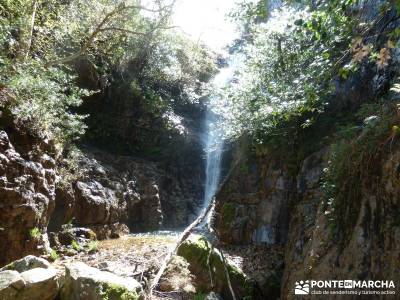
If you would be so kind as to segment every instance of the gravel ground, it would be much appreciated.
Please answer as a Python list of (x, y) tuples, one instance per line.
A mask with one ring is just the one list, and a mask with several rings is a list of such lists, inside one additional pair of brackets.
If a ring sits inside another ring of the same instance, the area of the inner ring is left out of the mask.
[[(159, 269), (164, 259), (176, 242), (178, 238), (179, 232), (160, 232), (152, 234), (131, 234), (118, 239), (105, 240), (98, 242), (97, 251), (92, 253), (81, 252), (74, 256), (68, 257), (69, 256), (61, 257), (53, 263), (56, 268), (62, 270), (64, 265), (72, 262), (79, 261), (83, 262), (90, 266), (97, 268), (104, 271), (108, 271), (124, 277), (132, 277), (139, 281), (144, 287)], [(273, 262), (280, 261), (279, 257), (282, 252), (280, 248), (273, 249), (269, 247), (259, 246), (222, 246), (218, 247), (224, 254), (226, 259), (241, 269), (248, 275), (260, 283), (266, 279), (269, 272), (277, 267)], [(166, 271), (166, 275), (160, 282), (160, 286), (163, 291), (155, 291), (153, 299), (189, 299), (188, 294), (193, 295), (194, 290), (192, 278), (186, 266), (181, 267), (184, 263), (173, 259), (170, 270), (176, 271)], [(179, 287), (178, 291), (163, 289), (163, 285)]]

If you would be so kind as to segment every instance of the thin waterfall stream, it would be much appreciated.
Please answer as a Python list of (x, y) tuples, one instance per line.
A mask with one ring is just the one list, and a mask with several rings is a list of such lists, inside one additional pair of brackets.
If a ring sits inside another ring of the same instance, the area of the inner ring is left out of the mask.
[[(201, 208), (198, 215), (205, 209), (207, 208), (218, 190), (221, 179), (221, 166), (224, 144), (224, 130), (222, 117), (214, 111), (215, 107), (220, 105), (225, 101), (219, 92), (232, 77), (233, 69), (230, 65), (221, 69), (214, 79), (213, 81), (213, 85), (215, 92), (213, 97), (211, 97), (210, 102), (207, 107), (204, 128), (205, 128), (204, 149), (206, 156), (206, 161), (204, 195)], [(205, 222), (209, 223), (210, 213)]]
[(207, 112), (206, 120), (207, 138), (205, 147), (206, 157), (206, 176), (204, 194), (202, 209), (206, 208), (209, 204), (212, 198), (215, 194), (217, 190), (219, 184), (221, 172), (221, 164), (223, 143), (222, 134), (222, 130), (217, 118), (210, 109)]

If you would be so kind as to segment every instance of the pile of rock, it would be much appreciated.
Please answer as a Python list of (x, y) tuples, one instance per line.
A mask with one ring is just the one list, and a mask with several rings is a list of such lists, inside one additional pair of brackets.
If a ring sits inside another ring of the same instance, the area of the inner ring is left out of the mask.
[(97, 238), (95, 233), (91, 229), (80, 227), (73, 227), (67, 224), (63, 226), (62, 230), (56, 233), (51, 232), (49, 236), (50, 242), (51, 247), (56, 250), (58, 254), (68, 256), (72, 256), (82, 251), (92, 252), (97, 251)]
[(6, 266), (0, 270), (0, 299), (5, 300), (52, 300), (56, 299), (65, 300), (76, 300), (83, 299), (87, 300), (118, 299), (135, 300), (140, 298), (143, 292), (140, 284), (134, 278), (123, 278), (109, 272), (105, 272), (88, 266), (80, 262), (68, 265), (62, 270), (58, 270), (50, 265), (46, 260), (31, 255), (25, 257)]

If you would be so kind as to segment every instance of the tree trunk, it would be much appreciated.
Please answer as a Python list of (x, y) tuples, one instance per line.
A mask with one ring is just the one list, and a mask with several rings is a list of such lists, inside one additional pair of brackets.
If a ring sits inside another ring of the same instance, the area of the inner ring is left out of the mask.
[(29, 55), (30, 50), (32, 43), (33, 34), (34, 28), (37, 9), (38, 4), (38, 0), (34, 0), (33, 3), (32, 8), (32, 12), (29, 19), (26, 20), (26, 24), (23, 24), (23, 28), (21, 28), (21, 34), (19, 42), (20, 47), (16, 58), (22, 61), (27, 59)]

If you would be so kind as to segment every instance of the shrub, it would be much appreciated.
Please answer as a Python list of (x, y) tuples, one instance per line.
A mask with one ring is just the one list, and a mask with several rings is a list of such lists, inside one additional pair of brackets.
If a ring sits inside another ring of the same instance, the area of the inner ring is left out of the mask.
[(87, 244), (86, 249), (86, 251), (89, 252), (97, 252), (98, 250), (98, 241), (91, 241)]
[(44, 68), (41, 64), (34, 61), (30, 61), (21, 65), (12, 73), (6, 78), (2, 78), (2, 83), (12, 90), (15, 95), (15, 100), (12, 104), (11, 111), (15, 114), (17, 118), (26, 123), (34, 132), (54, 138), (61, 146), (68, 145), (84, 133), (85, 127), (83, 120), (86, 117), (72, 112), (72, 108), (81, 104), (83, 96), (88, 96), (90, 92), (80, 89), (73, 84), (74, 78), (65, 71), (57, 68)]
[(37, 227), (35, 227), (29, 230), (29, 234), (32, 239), (39, 240), (41, 237), (41, 233), (39, 228)]
[(71, 245), (74, 250), (79, 252), (79, 250), (80, 252), (82, 248), (81, 247), (76, 240), (72, 240)]
[(56, 250), (54, 249), (52, 249), (50, 253), (50, 257), (52, 261), (54, 261), (58, 259), (59, 257), (59, 256)]

